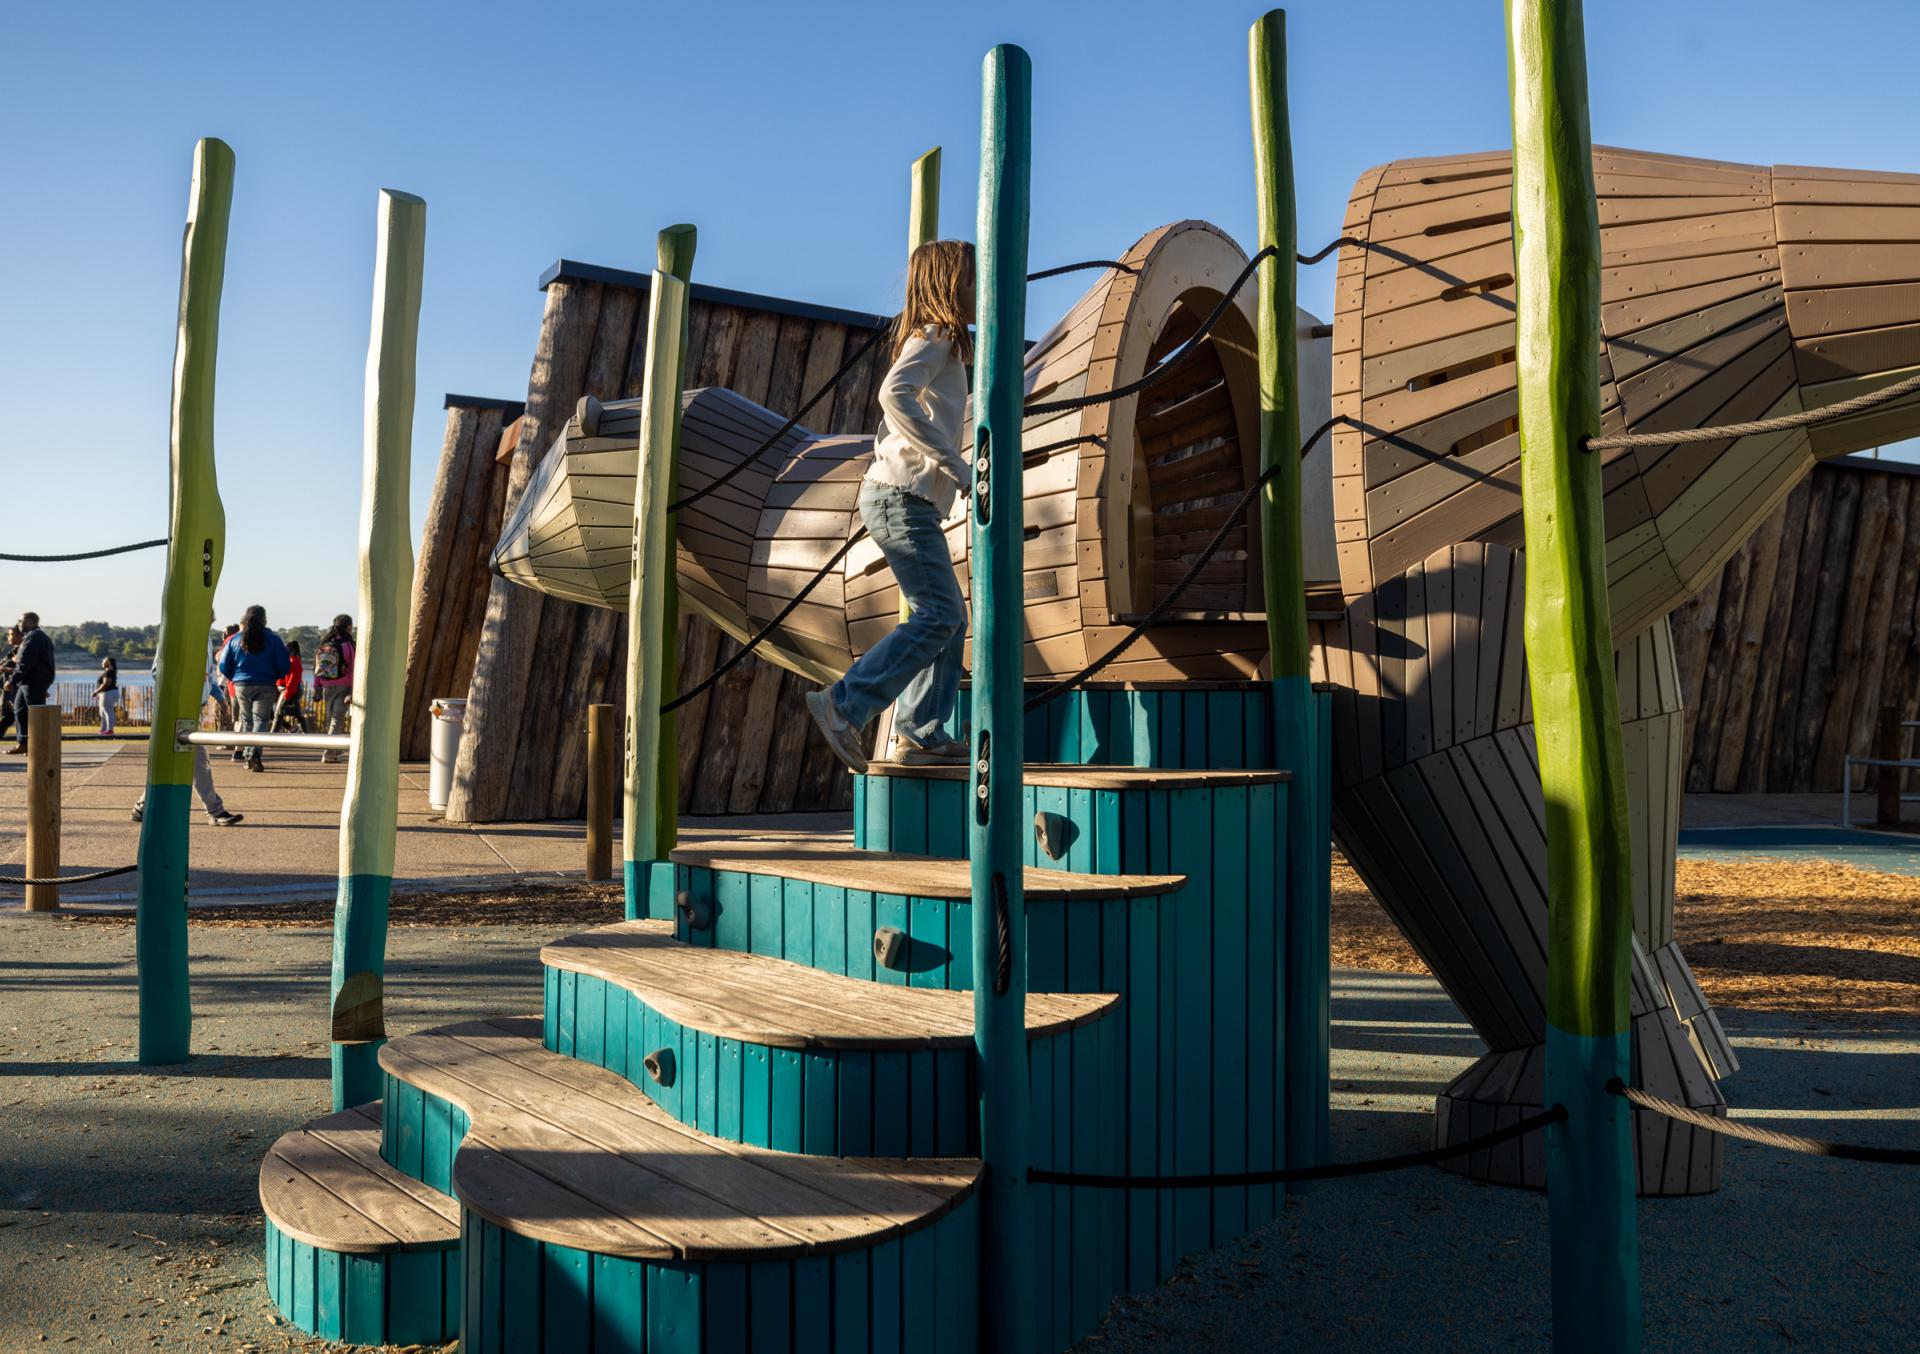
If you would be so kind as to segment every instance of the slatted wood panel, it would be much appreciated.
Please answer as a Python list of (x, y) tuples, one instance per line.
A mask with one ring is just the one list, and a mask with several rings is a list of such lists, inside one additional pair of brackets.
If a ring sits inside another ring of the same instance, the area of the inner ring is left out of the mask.
[[(1679, 651), (1680, 678), (1690, 697), (1684, 780), (1688, 792), (1834, 792), (1840, 790), (1845, 755), (1870, 753), (1881, 708), (1892, 704), (1905, 720), (1920, 717), (1920, 499), (1911, 470), (1858, 458), (1823, 464), (1768, 516), (1732, 559), (1674, 614), (1676, 635), (1691, 638)], [(1877, 786), (1878, 771), (1856, 767), (1854, 789)]]
[[(624, 703), (624, 618), (618, 613), (542, 594), (495, 578), (489, 592), (449, 814), (456, 822), (574, 817), (584, 806), (586, 706), (595, 702)], [(850, 802), (850, 779), (805, 716), (803, 679), (752, 657), (678, 713), (682, 808), (693, 813), (769, 812), (840, 807)], [(639, 398), (645, 355), (644, 279), (594, 270), (562, 271), (549, 285), (519, 444), (513, 454), (507, 512), (518, 510), (545, 453), (561, 435), (582, 394), (608, 402)], [(849, 315), (696, 287), (690, 317), (687, 386), (724, 386), (785, 417), (872, 331)], [(808, 418), (813, 427), (865, 433), (878, 424), (873, 392), (886, 358), (878, 349)], [(690, 688), (736, 651), (739, 644), (684, 607), (680, 633), (680, 690)]]
[(510, 439), (524, 406), (515, 401), (489, 401), (449, 395), (442, 452), (416, 558), (400, 751), (403, 760), (426, 760), (430, 742), (429, 704), (433, 699), (468, 695), (491, 582), (488, 550), (502, 523), (510, 473)]

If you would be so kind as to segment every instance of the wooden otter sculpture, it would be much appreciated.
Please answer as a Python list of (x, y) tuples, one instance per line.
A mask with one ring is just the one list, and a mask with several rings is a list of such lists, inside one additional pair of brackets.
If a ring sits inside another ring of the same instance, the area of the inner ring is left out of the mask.
[[(1388, 164), (1360, 177), (1347, 214), (1331, 339), (1303, 315), (1303, 431), (1332, 413), (1348, 420), (1306, 461), (1306, 554), (1318, 676), (1336, 687), (1334, 830), (1340, 846), (1491, 1050), (1439, 1095), (1436, 1140), (1458, 1141), (1541, 1106), (1546, 949), (1545, 836), (1523, 650), (1508, 152)], [(1603, 428), (1643, 432), (1732, 423), (1834, 402), (1899, 378), (1920, 363), (1920, 176), (1756, 167), (1597, 148), (1595, 162), (1603, 253)], [(1920, 433), (1920, 403), (1910, 401), (1814, 429), (1723, 442), (1605, 453), (1609, 578), (1633, 816), (1635, 1080), (1661, 1096), (1724, 1113), (1718, 1082), (1735, 1057), (1672, 938), (1674, 848), (1680, 807), (1681, 700), (1666, 616), (1716, 570), (1817, 459)], [(1258, 470), (1250, 287), (1188, 363), (1138, 397), (1027, 421), (1026, 672), (1035, 681), (1068, 674), (1107, 651), (1180, 577)], [(682, 598), (739, 637), (770, 620), (859, 527), (853, 504), (872, 440), (793, 430), (757, 464), (680, 516)], [(1133, 381), (1190, 337), (1244, 265), (1245, 253), (1214, 227), (1186, 221), (1147, 234), (1029, 352), (1029, 402), (1100, 393)], [(624, 606), (638, 401), (583, 408), (530, 484), (494, 555), (500, 572), (563, 598)], [(1102, 682), (1253, 678), (1265, 657), (1257, 539), (1241, 524), (1161, 623), (1101, 675)], [(827, 681), (892, 626), (898, 596), (876, 550), (862, 542), (769, 639), (762, 651), (800, 672)], [(686, 396), (681, 488), (696, 491), (755, 449), (783, 420), (725, 390)], [(1720, 1139), (1650, 1114), (1637, 1118), (1642, 1192), (1689, 1195), (1718, 1186)], [(1545, 1178), (1537, 1137), (1456, 1163), (1478, 1179), (1539, 1185)], [(968, 535), (957, 522), (948, 537), (964, 579)]]

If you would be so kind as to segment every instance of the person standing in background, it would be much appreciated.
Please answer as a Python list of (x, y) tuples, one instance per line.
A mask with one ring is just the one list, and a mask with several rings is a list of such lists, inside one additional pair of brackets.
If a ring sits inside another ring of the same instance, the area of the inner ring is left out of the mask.
[[(243, 821), (243, 814), (228, 811), (214, 785), (206, 747), (196, 746), (192, 783), (210, 825), (217, 827), (230, 827)], [(224, 684), (215, 667), (224, 642), (215, 642), (209, 633), (205, 664), (205, 692), (217, 700), (222, 699), (217, 693)], [(136, 823), (143, 821), (145, 796), (144, 791), (132, 809), (131, 820)]]
[(112, 656), (105, 656), (101, 662), (101, 671), (94, 690), (95, 699), (99, 710), (101, 736), (111, 738), (116, 736), (115, 725), (119, 694), (117, 680), (117, 662)]
[[(229, 640), (220, 658), (220, 672), (234, 684), (236, 733), (269, 732), (279, 683), (291, 670), (286, 646), (277, 634), (267, 627), (265, 609), (257, 604), (246, 608), (239, 633)], [(257, 745), (245, 749), (250, 771), (263, 771), (263, 749)]]
[(280, 696), (273, 715), (272, 726), (277, 731), (283, 719), (291, 721), (300, 733), (306, 734), (309, 730), (302, 708), (304, 678), (301, 648), (298, 641), (287, 641), (290, 669), (288, 675), (279, 682)]
[(8, 628), (4, 651), (0, 651), (0, 736), (4, 736), (14, 722), (15, 713), (14, 702), (17, 686), (17, 662), (18, 650), (22, 637), (17, 625)]
[(22, 635), (15, 651), (15, 678), (17, 685), (14, 700), (17, 744), (9, 750), (9, 755), (24, 755), (28, 752), (29, 708), (46, 704), (55, 677), (56, 667), (54, 647), (50, 637), (41, 630), (37, 613), (29, 611), (22, 614), (15, 627)]
[[(316, 649), (313, 686), (322, 707), (323, 732), (330, 734), (345, 733), (347, 711), (353, 690), (355, 650), (351, 617), (342, 614), (335, 617)], [(321, 762), (346, 761), (346, 754), (328, 750), (321, 753)]]

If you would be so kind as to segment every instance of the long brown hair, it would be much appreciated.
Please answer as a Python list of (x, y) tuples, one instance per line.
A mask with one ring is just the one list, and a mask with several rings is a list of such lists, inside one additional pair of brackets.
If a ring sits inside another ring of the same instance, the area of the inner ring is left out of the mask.
[(975, 310), (975, 257), (973, 244), (957, 240), (935, 240), (917, 246), (910, 257), (903, 310), (895, 320), (891, 353), (896, 359), (910, 338), (929, 325), (947, 330), (963, 363), (972, 364), (973, 344), (969, 328)]

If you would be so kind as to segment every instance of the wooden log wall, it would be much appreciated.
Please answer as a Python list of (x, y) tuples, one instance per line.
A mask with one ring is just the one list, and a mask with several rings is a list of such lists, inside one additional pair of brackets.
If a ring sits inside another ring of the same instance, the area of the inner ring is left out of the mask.
[(504, 515), (509, 477), (508, 441), (524, 407), (520, 402), (448, 394), (445, 403), (447, 417), (442, 454), (420, 541), (413, 588), (401, 749), (402, 760), (426, 760), (430, 750), (429, 705), (434, 699), (467, 696), (490, 590), (489, 554)]
[[(497, 578), (490, 587), (448, 817), (458, 822), (578, 818), (584, 806), (587, 706), (598, 701), (624, 706), (625, 615), (554, 599)], [(852, 796), (850, 777), (820, 738), (802, 703), (808, 681), (752, 656), (678, 712), (681, 811), (696, 815), (847, 808)], [(610, 401), (640, 397), (645, 351), (646, 276), (562, 262), (544, 278), (547, 300), (507, 495), (508, 513), (583, 394)], [(793, 413), (886, 318), (694, 286), (685, 385), (726, 387), (785, 416)], [(889, 355), (883, 343), (805, 421), (817, 431), (871, 433), (880, 420), (875, 392)], [(679, 634), (680, 673), (676, 691), (691, 688), (738, 650), (737, 641), (683, 608)]]
[[(1689, 792), (1838, 792), (1846, 754), (1868, 754), (1881, 707), (1894, 702), (1910, 720), (1920, 712), (1920, 467), (1858, 457), (1820, 464), (1761, 525), (1715, 577), (1673, 614), (1674, 641), (1685, 696), (1688, 744), (1685, 784)], [(1855, 768), (1854, 789), (1875, 787), (1878, 773)]]

